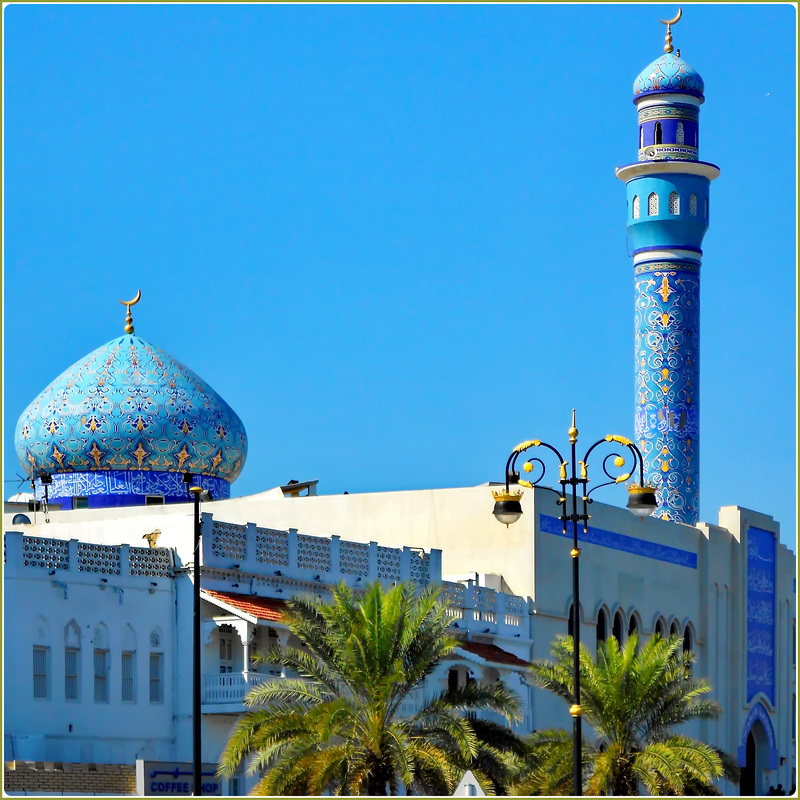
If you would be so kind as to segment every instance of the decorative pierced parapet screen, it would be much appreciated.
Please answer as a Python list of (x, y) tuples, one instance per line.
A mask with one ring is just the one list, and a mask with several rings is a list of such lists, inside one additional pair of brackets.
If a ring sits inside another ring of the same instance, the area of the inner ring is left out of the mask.
[(24, 536), (23, 541), (23, 565), (28, 566), (40, 567), (50, 569), (69, 569), (69, 545), (67, 541)]
[(668, 202), (669, 212), (672, 215), (679, 215), (680, 211), (680, 203), (679, 196), (677, 192), (671, 192), (668, 198)]
[(429, 553), (419, 553), (412, 551), (410, 555), (410, 579), (419, 586), (423, 586), (427, 585), (430, 579), (429, 560)]
[(443, 581), (441, 585), (442, 589), (442, 597), (448, 605), (463, 607), (466, 594), (466, 587), (462, 584)]
[(262, 563), (283, 566), (289, 566), (288, 532), (262, 528), (256, 528), (256, 560)]
[(144, 548), (130, 547), (129, 552), (129, 574), (152, 577), (170, 577), (172, 573), (169, 552), (168, 548)]
[(246, 526), (238, 525), (213, 521), (211, 549), (214, 556), (242, 560), (246, 559)]
[(340, 572), (344, 574), (349, 574), (367, 577), (369, 573), (369, 544), (344, 541), (340, 541)]
[(78, 571), (117, 575), (120, 575), (120, 546), (113, 546), (78, 543), (77, 549)]
[(689, 199), (689, 212), (691, 216), (697, 216), (697, 198), (696, 194), (692, 193)]
[(505, 625), (520, 626), (525, 612), (525, 600), (521, 597), (513, 595), (505, 595)]
[(634, 219), (640, 218), (640, 199), (638, 195), (633, 197), (632, 211), (632, 215)]
[(330, 549), (330, 540), (326, 539), (298, 534), (297, 537), (297, 564), (298, 568), (325, 571), (330, 571), (331, 566)]
[(659, 201), (657, 193), (651, 193), (648, 198), (648, 215), (658, 215), (659, 211)]
[(497, 594), (494, 590), (483, 587), (475, 587), (474, 590), (476, 618), (483, 622), (496, 622), (496, 610)]
[(377, 571), (379, 579), (391, 581), (399, 581), (401, 577), (401, 551), (397, 549), (379, 546), (378, 549), (378, 564)]

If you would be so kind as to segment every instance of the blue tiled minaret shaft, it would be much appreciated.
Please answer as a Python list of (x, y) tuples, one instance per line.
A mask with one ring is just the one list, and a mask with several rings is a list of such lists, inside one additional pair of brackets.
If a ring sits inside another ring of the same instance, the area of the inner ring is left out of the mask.
[(699, 520), (699, 441), (700, 437), (699, 350), (701, 244), (709, 223), (709, 186), (720, 173), (717, 166), (698, 160), (699, 108), (704, 100), (701, 75), (673, 52), (668, 24), (666, 52), (639, 75), (634, 84), (634, 99), (638, 112), (638, 163), (617, 168), (616, 175), (627, 184), (627, 229), (633, 254), (635, 293), (635, 435), (644, 459), (645, 481), (657, 489), (658, 509), (654, 516), (692, 525)]

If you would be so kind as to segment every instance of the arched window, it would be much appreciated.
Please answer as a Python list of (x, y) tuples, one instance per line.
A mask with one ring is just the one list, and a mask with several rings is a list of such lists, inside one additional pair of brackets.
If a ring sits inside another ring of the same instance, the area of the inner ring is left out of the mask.
[(65, 626), (64, 633), (64, 651), (65, 701), (79, 701), (80, 679), (79, 674), (81, 634), (80, 627), (74, 619)]
[(704, 198), (704, 217), (707, 221), (709, 215), (708, 198)]
[(680, 636), (680, 628), (676, 619), (672, 624), (670, 630), (670, 636)]
[(639, 141), (639, 146), (641, 149), (644, 145), (643, 144), (643, 139), (644, 135), (643, 126), (640, 125), (639, 132), (640, 132)]
[(151, 704), (159, 704), (163, 703), (164, 696), (163, 687), (163, 659), (164, 659), (161, 633), (158, 629), (151, 631), (150, 640), (149, 667), (149, 695)]
[(596, 627), (596, 641), (598, 649), (602, 642), (605, 642), (607, 637), (607, 622), (605, 613), (603, 609), (599, 609)]
[(664, 627), (661, 619), (656, 621), (655, 630), (655, 635), (664, 638)]
[(678, 215), (680, 210), (680, 204), (679, 197), (678, 193), (673, 191), (669, 194), (668, 203), (669, 213), (672, 215)]
[(127, 623), (123, 631), (123, 636), (121, 658), (121, 700), (125, 703), (136, 703), (136, 683), (135, 679), (136, 669), (136, 639), (135, 634), (130, 624)]
[(655, 126), (655, 144), (657, 145), (662, 144), (662, 127), (660, 122), (657, 122)]
[(617, 611), (616, 616), (615, 614), (612, 630), (612, 634), (617, 641), (620, 645), (622, 644), (623, 628), (623, 619), (621, 611)]
[(658, 195), (654, 192), (649, 195), (648, 200), (648, 215), (651, 216), (659, 214), (659, 206)]
[(34, 622), (32, 674), (34, 699), (50, 700), (50, 679), (51, 671), (50, 656), (51, 652), (50, 641), (50, 627), (48, 622), (43, 616), (39, 615)]
[(691, 193), (689, 200), (689, 212), (691, 216), (697, 216), (697, 197), (695, 193)]
[[(687, 625), (684, 630), (683, 647), (683, 652), (684, 656), (689, 656), (692, 652), (692, 636), (690, 627)], [(685, 669), (685, 676), (687, 680), (691, 677), (691, 669), (692, 671), (691, 663), (687, 663)]]
[(637, 632), (638, 626), (636, 617), (632, 614), (629, 621), (628, 630), (628, 637)]
[(684, 144), (684, 126), (682, 122), (678, 122), (677, 126), (676, 137), (676, 144)]
[(93, 653), (94, 677), (94, 703), (109, 703), (109, 650), (107, 629), (104, 624), (100, 623), (95, 627), (93, 639), (94, 649)]
[(219, 627), (219, 672), (222, 674), (233, 672), (233, 642), (235, 630), (231, 625), (224, 624)]
[(634, 219), (638, 219), (640, 216), (640, 199), (638, 195), (635, 195), (632, 202), (632, 215)]

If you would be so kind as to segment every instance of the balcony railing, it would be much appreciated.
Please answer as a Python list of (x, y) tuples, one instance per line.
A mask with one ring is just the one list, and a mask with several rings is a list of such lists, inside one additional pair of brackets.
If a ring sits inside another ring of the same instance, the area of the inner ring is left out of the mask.
[(202, 682), (202, 703), (207, 704), (214, 704), (243, 703), (245, 695), (254, 687), (269, 679), (276, 679), (276, 676), (251, 672), (230, 673), (203, 675)]

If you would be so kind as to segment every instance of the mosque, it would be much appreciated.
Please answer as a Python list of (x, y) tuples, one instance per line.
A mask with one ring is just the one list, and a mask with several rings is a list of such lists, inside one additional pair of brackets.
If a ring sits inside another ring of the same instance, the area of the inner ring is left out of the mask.
[[(7, 794), (186, 794), (181, 770), (192, 761), (192, 567), (201, 559), (202, 755), (209, 771), (205, 794), (244, 795), (256, 780), (243, 772), (224, 782), (213, 777), (213, 767), (253, 685), (284, 676), (253, 665), (252, 654), (266, 644), (301, 645), (280, 620), (285, 599), (298, 592), (324, 593), (341, 581), (355, 588), (375, 579), (441, 585), (461, 645), (427, 681), (428, 691), (469, 680), (503, 680), (519, 694), (525, 711), (519, 732), (572, 725), (564, 704), (528, 684), (525, 670), (532, 659), (547, 657), (554, 636), (572, 631), (571, 558), (553, 493), (519, 481), (520, 520), (505, 529), (493, 518), (491, 486), (343, 495), (317, 495), (316, 482), (292, 483), (245, 497), (231, 497), (231, 486), (245, 466), (248, 444), (243, 422), (215, 390), (180, 362), (133, 332), (133, 309), (142, 295), (126, 302), (124, 334), (99, 347), (57, 377), (22, 413), (15, 429), (15, 447), (34, 494), (5, 504), (4, 548), (4, 627), (4, 788)], [(709, 225), (709, 189), (720, 168), (699, 158), (699, 113), (705, 91), (702, 78), (673, 47), (671, 28), (668, 24), (665, 50), (633, 82), (638, 119), (638, 160), (615, 170), (627, 189), (626, 224), (633, 244), (636, 396), (633, 427), (645, 484), (654, 491), (658, 509), (646, 518), (595, 501), (590, 526), (580, 535), (583, 573), (578, 609), (582, 642), (591, 649), (608, 636), (680, 634), (725, 713), (718, 721), (694, 723), (686, 732), (735, 755), (743, 771), (740, 786), (721, 783), (723, 794), (763, 795), (771, 785), (796, 783), (796, 556), (779, 542), (779, 524), (766, 514), (734, 506), (721, 508), (717, 522), (699, 521), (699, 286), (703, 237)], [(189, 490), (193, 485), (204, 491), (201, 550), (195, 553)], [(414, 697), (402, 711), (414, 713)]]

